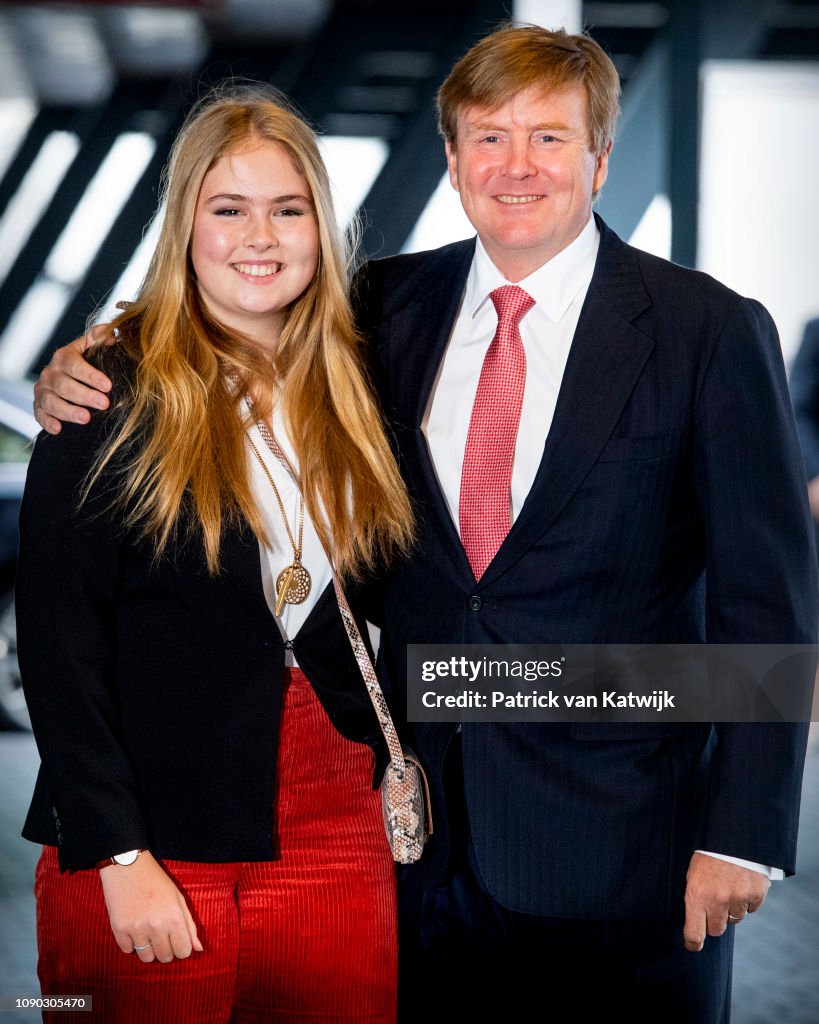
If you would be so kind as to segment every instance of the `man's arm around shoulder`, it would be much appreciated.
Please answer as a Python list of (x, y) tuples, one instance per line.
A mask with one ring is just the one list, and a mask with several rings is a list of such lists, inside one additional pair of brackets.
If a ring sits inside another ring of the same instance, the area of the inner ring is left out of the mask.
[(91, 410), (105, 410), (110, 405), (107, 395), (113, 384), (107, 376), (89, 363), (84, 354), (92, 345), (105, 336), (107, 325), (101, 325), (56, 351), (35, 385), (34, 414), (41, 427), (51, 434), (59, 434), (62, 421), (86, 425), (91, 419)]

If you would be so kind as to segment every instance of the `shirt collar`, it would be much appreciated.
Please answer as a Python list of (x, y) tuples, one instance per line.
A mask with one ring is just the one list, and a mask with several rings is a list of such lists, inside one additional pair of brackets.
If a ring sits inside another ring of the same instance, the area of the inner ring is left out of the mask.
[[(582, 287), (588, 285), (593, 272), (599, 245), (599, 233), (594, 218), (590, 217), (589, 221), (574, 241), (527, 277), (518, 283), (554, 323), (559, 322)], [(490, 259), (479, 237), (467, 280), (464, 302), (469, 315), (474, 318), (489, 299), (489, 294), (496, 288), (509, 283)]]

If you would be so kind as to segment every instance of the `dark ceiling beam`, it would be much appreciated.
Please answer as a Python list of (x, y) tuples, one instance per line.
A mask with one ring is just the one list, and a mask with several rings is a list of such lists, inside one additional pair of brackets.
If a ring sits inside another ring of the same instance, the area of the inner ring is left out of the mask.
[(7, 167), (0, 183), (0, 217), (3, 214), (9, 202), (18, 190), (25, 176), (47, 137), (54, 131), (64, 130), (67, 123), (72, 119), (73, 109), (47, 107), (39, 110), (29, 126), (13, 158)]
[(721, 0), (717, 3), (700, 1), (700, 9), (702, 21), (702, 39), (703, 59), (729, 59), (751, 58), (757, 55), (772, 27), (776, 22), (784, 5), (778, 0)]
[(669, 164), (668, 191), (672, 217), (671, 260), (692, 268), (696, 266), (697, 251), (699, 190), (700, 125), (700, 71), (703, 29), (701, 0), (671, 0), (669, 28), (670, 46), (670, 130), (668, 140)]
[[(155, 137), (156, 150), (120, 213), (114, 221), (67, 308), (56, 324), (49, 339), (32, 368), (38, 374), (56, 348), (84, 332), (89, 315), (108, 295), (129, 263), (142, 238), (144, 232), (157, 209), (160, 176), (175, 136), (183, 120), (186, 103), (185, 92), (180, 83), (153, 80), (149, 83), (132, 83), (132, 94), (142, 91), (143, 99), (120, 125), (120, 131), (144, 131)], [(130, 294), (114, 298), (131, 299)]]
[(136, 99), (135, 90), (129, 84), (120, 84), (102, 107), (91, 107), (76, 111), (71, 119), (61, 127), (76, 132), (80, 139), (81, 147), (44, 213), (0, 288), (0, 333), (5, 328), (11, 316), (41, 272), (57, 240), (99, 166), (133, 110)]
[(401, 135), (391, 146), (389, 157), (361, 206), (366, 220), (361, 244), (363, 252), (368, 258), (390, 255), (399, 252), (415, 226), (446, 169), (443, 143), (437, 131), (435, 108), (435, 94), (454, 64), (475, 42), (505, 16), (505, 4), (499, 0), (484, 0), (470, 4), (468, 12), (457, 13), (446, 22), (442, 14), (433, 16), (440, 32), (437, 45), (434, 49), (435, 68), (418, 90), (418, 102), (414, 114), (405, 122)]

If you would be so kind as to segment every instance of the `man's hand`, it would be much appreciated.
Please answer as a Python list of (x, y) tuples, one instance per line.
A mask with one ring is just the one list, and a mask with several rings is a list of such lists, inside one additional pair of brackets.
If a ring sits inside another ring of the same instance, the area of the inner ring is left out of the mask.
[(124, 953), (136, 952), (139, 959), (146, 963), (156, 960), (166, 963), (176, 958), (188, 958), (193, 950), (203, 952), (194, 921), (182, 895), (172, 880), (148, 851), (144, 851), (133, 864), (128, 866), (111, 865), (100, 869), (100, 878), (111, 925), (117, 944)]
[(813, 519), (819, 522), (819, 477), (815, 477), (808, 482), (808, 493), (810, 512)]
[[(87, 334), (56, 351), (35, 385), (34, 414), (38, 422), (48, 433), (57, 434), (61, 431), (61, 421), (87, 424), (92, 416), (88, 409), (102, 410), (108, 408), (109, 402), (106, 394), (112, 386), (110, 380), (86, 361), (83, 354), (92, 344), (108, 337), (108, 325), (98, 325)], [(109, 342), (115, 341), (112, 335)]]
[(702, 949), (706, 935), (718, 936), (723, 934), (728, 924), (737, 924), (749, 913), (753, 913), (763, 904), (771, 881), (763, 874), (701, 853), (694, 853), (688, 869), (685, 898), (686, 912), (684, 936), (686, 950), (696, 952)]

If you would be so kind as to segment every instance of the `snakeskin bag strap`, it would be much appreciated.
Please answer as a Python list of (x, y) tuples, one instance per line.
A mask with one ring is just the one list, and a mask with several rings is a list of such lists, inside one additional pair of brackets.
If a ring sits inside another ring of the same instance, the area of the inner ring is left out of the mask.
[[(385, 697), (378, 681), (375, 669), (335, 570), (330, 552), (325, 550), (332, 572), (333, 584), (341, 618), (356, 661), (386, 743), (390, 758), (380, 788), (385, 831), (394, 861), (403, 864), (415, 863), (421, 857), (425, 843), (432, 832), (431, 805), (427, 780), (421, 764), (411, 751), (402, 747)], [(272, 453), (298, 484), (298, 478), (272, 432), (256, 412), (251, 397), (245, 397), (261, 436)], [(231, 374), (237, 385), (239, 380)]]

